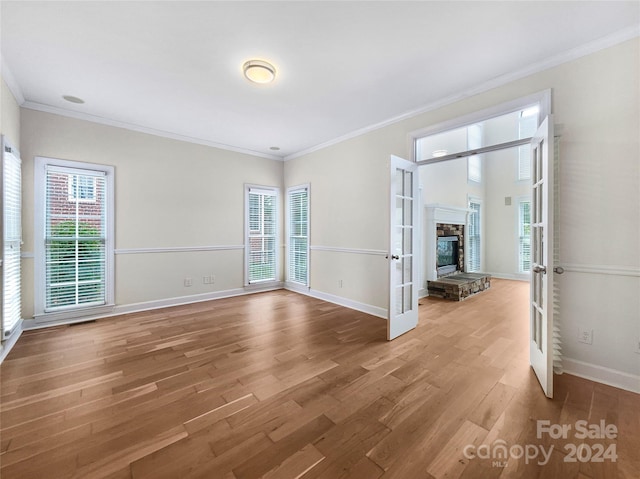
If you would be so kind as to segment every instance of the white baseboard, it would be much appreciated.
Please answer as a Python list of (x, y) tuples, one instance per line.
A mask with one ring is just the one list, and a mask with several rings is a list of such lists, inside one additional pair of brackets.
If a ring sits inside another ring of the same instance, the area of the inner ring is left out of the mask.
[(631, 374), (616, 370), (564, 357), (562, 360), (563, 368), (565, 373), (633, 392), (640, 393), (640, 376)]
[[(294, 289), (290, 289), (293, 291), (322, 300), (345, 307), (369, 314), (373, 316), (379, 317), (384, 319), (388, 319), (388, 313), (387, 309), (355, 301), (342, 297), (319, 291), (311, 289), (306, 290)], [(284, 289), (289, 289), (286, 284)]]
[(530, 275), (526, 273), (515, 274), (507, 273), (497, 273), (487, 272), (486, 274), (490, 275), (492, 278), (512, 280), (525, 281), (527, 282), (530, 281)]
[(98, 319), (116, 316), (129, 313), (146, 311), (163, 308), (207, 301), (262, 292), (283, 289), (283, 283), (278, 281), (256, 285), (251, 285), (241, 288), (184, 296), (116, 306), (108, 313), (102, 314), (97, 314), (52, 321), (43, 322), (28, 321), (22, 325), (24, 330), (31, 330), (67, 324), (71, 324), (90, 321)]
[(15, 331), (11, 334), (9, 338), (0, 345), (0, 364), (2, 363), (17, 342), (23, 330), (23, 324), (24, 320), (20, 320), (18, 324)]
[(286, 283), (285, 281), (284, 289), (295, 292), (303, 294), (307, 294), (308, 293), (310, 288), (307, 286), (298, 283), (292, 282), (287, 281)]

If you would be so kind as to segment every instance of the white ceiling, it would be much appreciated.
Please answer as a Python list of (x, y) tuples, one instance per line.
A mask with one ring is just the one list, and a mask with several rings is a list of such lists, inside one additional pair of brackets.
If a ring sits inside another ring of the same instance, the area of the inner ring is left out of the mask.
[[(1, 1), (1, 48), (4, 78), (24, 95), (24, 106), (73, 115), (91, 115), (107, 123), (191, 138), (195, 141), (273, 156), (272, 145), (282, 148), (274, 154), (279, 157), (289, 156), (498, 81), (565, 58), (585, 45), (604, 45), (639, 34), (640, 2), (584, 1), (431, 2), (427, 1), (288, 2), (146, 1), (114, 2), (18, 2)], [(251, 84), (242, 77), (241, 65), (252, 57), (270, 61), (279, 69), (275, 83), (265, 86)], [(62, 94), (83, 98), (86, 103), (80, 106), (62, 100)]]

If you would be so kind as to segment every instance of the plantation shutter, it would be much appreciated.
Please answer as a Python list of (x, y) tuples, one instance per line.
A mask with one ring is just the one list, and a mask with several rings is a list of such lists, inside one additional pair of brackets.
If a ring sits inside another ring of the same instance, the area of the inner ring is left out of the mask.
[(21, 319), (21, 244), (22, 240), (21, 221), (21, 160), (9, 146), (3, 146), (3, 171), (2, 186), (4, 233), (3, 238), (3, 256), (2, 277), (3, 292), (2, 315), (2, 340), (7, 339), (15, 330)]
[(45, 190), (45, 311), (49, 312), (67, 308), (96, 306), (106, 304), (106, 189), (106, 176), (104, 172), (48, 165), (46, 169)]
[(302, 284), (306, 286), (308, 282), (309, 233), (309, 223), (308, 190), (307, 186), (299, 189), (290, 190), (288, 196), (289, 215), (288, 262), (288, 281)]
[(523, 200), (519, 202), (519, 272), (529, 272), (531, 268), (531, 240), (530, 236), (531, 228), (531, 202), (528, 200)]
[(480, 271), (481, 262), (480, 223), (480, 203), (472, 200), (469, 200), (469, 207), (471, 210), (469, 217), (469, 244), (468, 251), (469, 257), (468, 262), (468, 272), (475, 272)]
[(276, 279), (276, 267), (277, 247), (276, 243), (277, 235), (277, 195), (275, 190), (262, 189), (250, 187), (248, 191), (248, 236), (247, 240), (248, 256), (248, 284), (266, 281), (272, 281)]

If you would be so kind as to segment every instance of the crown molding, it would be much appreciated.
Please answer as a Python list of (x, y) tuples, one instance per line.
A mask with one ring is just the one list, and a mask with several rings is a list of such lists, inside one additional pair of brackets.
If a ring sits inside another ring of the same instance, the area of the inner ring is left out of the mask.
[(545, 60), (532, 64), (525, 68), (499, 76), (484, 83), (380, 122), (356, 130), (328, 141), (283, 157), (216, 142), (147, 127), (141, 125), (120, 121), (25, 100), (24, 94), (3, 57), (1, 60), (2, 75), (7, 85), (21, 107), (125, 129), (181, 141), (278, 161), (288, 161), (385, 127), (456, 102), (531, 75), (577, 59), (640, 36), (640, 24), (630, 27), (567, 51)]
[(106, 118), (81, 112), (74, 111), (30, 101), (25, 101), (21, 106), (24, 108), (58, 115), (124, 129), (189, 143), (201, 145), (267, 159), (279, 161), (283, 161), (283, 157), (264, 153), (199, 138), (192, 137), (147, 127), (136, 124)]
[(336, 138), (289, 155), (284, 157), (285, 162), (311, 153), (396, 123), (443, 107), (461, 100), (507, 84), (520, 79), (580, 58), (640, 36), (640, 25), (633, 26), (564, 52), (544, 60), (530, 65), (522, 69), (502, 75), (476, 86), (388, 119), (362, 128)]
[(22, 90), (16, 80), (4, 57), (0, 57), (0, 65), (1, 73), (2, 77), (16, 100), (18, 106), (22, 106), (25, 102), (25, 99)]

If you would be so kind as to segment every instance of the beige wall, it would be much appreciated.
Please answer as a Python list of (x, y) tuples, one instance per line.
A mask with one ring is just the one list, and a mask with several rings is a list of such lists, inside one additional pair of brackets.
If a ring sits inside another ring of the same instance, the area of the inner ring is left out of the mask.
[[(115, 166), (115, 266), (116, 304), (120, 306), (243, 288), (244, 257), (242, 250), (118, 254), (118, 250), (153, 248), (236, 246), (244, 244), (244, 183), (282, 187), (283, 166), (281, 162), (126, 130), (37, 111), (22, 109), (23, 204), (24, 252), (34, 252), (33, 179), (34, 157), (41, 156)], [(33, 317), (33, 258), (27, 258), (23, 263), (23, 317)], [(215, 275), (215, 284), (203, 284), (202, 277)], [(193, 278), (193, 287), (184, 287), (184, 277)]]
[[(561, 290), (562, 328), (565, 355), (575, 360), (640, 376), (640, 357), (634, 352), (640, 335), (640, 278), (636, 275), (640, 265), (640, 187), (639, 40), (635, 39), (576, 60), (309, 154), (284, 163), (285, 185), (311, 182), (311, 244), (366, 249), (384, 249), (388, 247), (389, 155), (411, 157), (409, 133), (508, 101), (551, 88), (555, 124), (562, 126), (559, 227), (561, 262), (587, 267), (587, 273), (568, 273), (558, 278)], [(347, 285), (336, 293), (346, 299), (387, 308), (387, 268), (380, 256), (322, 251), (322, 270), (311, 270), (311, 288), (326, 291), (334, 288), (340, 269), (349, 268), (355, 285)], [(594, 328), (593, 345), (584, 345), (575, 341), (579, 324)], [(636, 272), (631, 275), (604, 275), (597, 272), (605, 268), (629, 269)], [(318, 252), (312, 251), (312, 268), (320, 260)]]

